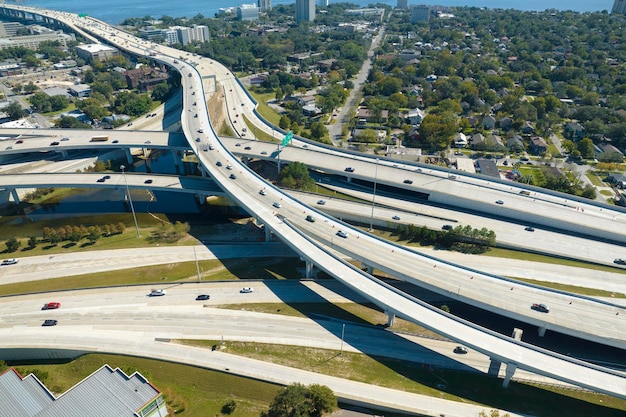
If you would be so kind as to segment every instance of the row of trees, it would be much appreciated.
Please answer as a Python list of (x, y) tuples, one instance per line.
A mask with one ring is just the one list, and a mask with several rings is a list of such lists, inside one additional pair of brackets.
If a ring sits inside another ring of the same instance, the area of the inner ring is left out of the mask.
[(456, 227), (443, 231), (438, 231), (430, 229), (425, 226), (420, 227), (415, 225), (410, 224), (408, 225), (399, 225), (397, 229), (400, 239), (419, 243), (424, 246), (429, 246), (434, 245), (443, 247), (463, 253), (483, 253), (487, 251), (496, 244), (496, 236), (494, 231), (485, 228), (479, 229), (473, 228), (469, 225), (465, 226), (460, 225)]
[(122, 222), (115, 224), (108, 224), (101, 226), (86, 226), (82, 225), (78, 226), (73, 226), (69, 225), (56, 228), (44, 227), (42, 230), (42, 234), (43, 240), (55, 244), (65, 241), (77, 242), (83, 239), (87, 239), (91, 242), (95, 242), (103, 236), (109, 236), (123, 233), (127, 226)]

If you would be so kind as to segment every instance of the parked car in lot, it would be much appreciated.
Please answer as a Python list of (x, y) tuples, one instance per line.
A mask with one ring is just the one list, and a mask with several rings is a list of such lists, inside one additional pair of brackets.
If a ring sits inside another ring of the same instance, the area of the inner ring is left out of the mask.
[(166, 290), (162, 289), (153, 289), (149, 294), (150, 297), (158, 296), (162, 296), (166, 295)]
[(210, 299), (210, 295), (206, 294), (201, 294), (196, 297), (196, 300), (208, 300)]
[(459, 345), (455, 347), (453, 351), (458, 354), (464, 354), (468, 353), (468, 349), (465, 346)]
[(336, 235), (343, 238), (348, 238), (348, 234), (345, 232), (340, 230), (340, 231), (337, 232)]
[(9, 258), (11, 259), (6, 259), (1, 261), (0, 265), (4, 266), (17, 264), (18, 262), (18, 260), (14, 258)]
[(240, 293), (252, 293), (254, 291), (252, 287), (243, 287), (240, 291)]
[(548, 306), (544, 304), (540, 304), (536, 303), (534, 304), (532, 304), (531, 308), (536, 311), (542, 312), (544, 313), (548, 313), (550, 310)]
[(51, 302), (44, 304), (45, 305), (41, 308), (44, 310), (57, 309), (62, 305), (58, 302)]
[(47, 319), (43, 322), (42, 326), (53, 326), (57, 325), (58, 321), (53, 319)]

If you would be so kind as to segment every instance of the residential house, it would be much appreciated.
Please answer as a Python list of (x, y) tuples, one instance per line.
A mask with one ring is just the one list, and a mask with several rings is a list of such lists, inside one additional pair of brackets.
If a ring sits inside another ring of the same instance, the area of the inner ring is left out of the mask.
[(476, 133), (471, 137), (470, 142), (470, 148), (475, 149), (485, 141), (485, 137), (480, 133)]
[(497, 146), (504, 147), (504, 143), (499, 135), (491, 134), (486, 137), (484, 141), (486, 145), (493, 146)]
[(519, 135), (515, 135), (507, 139), (507, 141), (506, 145), (510, 152), (515, 152), (520, 153), (524, 151), (525, 149), (524, 143), (522, 137)]
[(408, 121), (409, 124), (413, 125), (417, 125), (421, 123), (425, 116), (425, 112), (419, 108), (415, 108), (407, 112), (405, 117)]
[(91, 94), (92, 90), (90, 85), (84, 84), (75, 84), (77, 85), (72, 85), (68, 87), (68, 90), (70, 94), (76, 97), (87, 97)]
[(454, 146), (458, 148), (462, 148), (466, 147), (468, 143), (467, 138), (465, 134), (461, 132), (459, 132), (456, 136), (454, 140)]
[(512, 124), (512, 119), (509, 117), (505, 117), (507, 116), (503, 117), (498, 121), (498, 123), (500, 128), (506, 131), (507, 130), (509, 130)]
[(530, 149), (537, 154), (541, 154), (547, 152), (548, 148), (548, 145), (546, 141), (541, 137), (535, 136), (531, 136), (530, 139)]
[(522, 133), (529, 135), (530, 134), (534, 133), (535, 131), (534, 127), (529, 123), (531, 122), (526, 121), (522, 127), (521, 129)]
[(571, 140), (576, 141), (582, 139), (584, 136), (584, 129), (579, 123), (575, 122), (567, 122), (564, 126), (564, 136)]
[(483, 127), (486, 129), (492, 129), (495, 127), (496, 121), (495, 117), (489, 115), (483, 118)]
[(374, 123), (386, 123), (388, 118), (388, 110), (381, 110), (379, 118), (371, 109), (365, 108), (359, 108), (356, 115), (357, 119), (361, 120), (362, 119), (367, 122)]

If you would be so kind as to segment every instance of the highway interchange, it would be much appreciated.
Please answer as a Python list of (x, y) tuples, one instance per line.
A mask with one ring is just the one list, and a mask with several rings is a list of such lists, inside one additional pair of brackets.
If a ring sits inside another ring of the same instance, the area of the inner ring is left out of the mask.
[[(517, 368), (523, 368), (583, 385), (624, 398), (624, 381), (621, 375), (540, 350), (479, 329), (436, 311), (417, 301), (389, 289), (326, 252), (317, 242), (332, 247), (381, 270), (389, 269), (409, 280), (418, 272), (422, 286), (425, 279), (463, 300), (468, 296), (481, 306), (481, 296), (490, 301), (484, 305), (523, 316), (525, 320), (549, 329), (564, 327), (587, 338), (597, 338), (608, 344), (620, 346), (626, 338), (618, 306), (563, 294), (547, 293), (536, 288), (522, 286), (427, 258), (403, 248), (381, 241), (337, 221), (315, 212), (321, 218), (314, 226), (304, 220), (304, 215), (312, 209), (265, 183), (238, 161), (212, 132), (204, 101), (196, 102), (196, 95), (184, 94), (183, 108), (197, 107), (199, 117), (189, 117), (191, 112), (182, 112), (182, 125), (187, 138), (201, 137), (201, 146), (215, 145), (215, 152), (198, 152), (198, 157), (208, 174), (221, 185), (226, 193), (255, 216), (306, 260), (351, 286), (386, 310), (428, 326), (439, 321), (435, 330), (507, 364), (510, 375)], [(449, 173), (435, 170), (418, 172), (414, 166), (409, 169), (353, 156), (354, 178), (371, 179), (372, 166), (376, 168), (381, 183), (398, 176), (394, 169), (403, 169), (406, 177), (415, 178), (414, 185), (430, 186), (430, 194), (445, 201), (443, 189), (450, 195), (463, 196), (462, 186), (482, 183), (471, 192), (477, 208), (489, 207), (487, 212), (504, 209), (511, 218), (521, 211), (529, 199), (507, 185), (493, 183), (486, 187), (484, 179), (468, 177), (451, 179)], [(606, 207), (598, 207), (542, 194), (533, 209), (532, 222), (560, 223), (591, 233), (623, 242), (624, 235), (616, 231), (623, 220), (623, 214)], [(175, 54), (162, 46), (153, 47), (160, 54), (153, 58), (176, 67), (181, 73), (185, 90), (197, 91), (202, 82), (198, 69), (206, 59), (193, 57), (201, 63), (194, 68), (182, 62), (173, 63)], [(231, 82), (232, 90), (240, 91), (228, 70), (211, 61), (211, 70), (220, 82)], [(548, 303), (554, 308), (549, 317), (535, 317), (528, 311), (530, 304), (539, 301)], [(126, 37), (121, 46), (131, 52), (146, 54), (145, 41), (131, 39), (130, 35), (121, 35)], [(216, 167), (215, 163), (226, 158), (236, 166), (237, 178), (229, 178), (230, 172)], [(253, 105), (243, 92), (242, 96), (226, 98), (235, 104), (240, 100), (253, 121)], [(505, 207), (495, 207), (493, 196), (507, 193)], [(500, 295), (515, 290), (517, 307)], [(349, 239), (333, 237), (339, 228), (348, 232)], [(268, 202), (280, 200), (282, 204), (279, 214)], [(103, 26), (88, 25), (90, 31), (114, 30)], [(567, 218), (576, 217), (570, 223), (557, 209), (567, 210)], [(259, 190), (267, 187), (271, 195), (259, 196)], [(476, 292), (480, 279), (490, 283)], [(334, 166), (334, 172), (344, 171), (345, 165), (343, 161), (341, 166)], [(581, 321), (588, 324), (587, 328), (579, 329)], [(57, 17), (66, 17), (57, 12), (51, 12)], [(485, 288), (496, 292), (486, 295)], [(585, 373), (584, 382), (578, 377)], [(312, 150), (299, 148), (304, 153)]]

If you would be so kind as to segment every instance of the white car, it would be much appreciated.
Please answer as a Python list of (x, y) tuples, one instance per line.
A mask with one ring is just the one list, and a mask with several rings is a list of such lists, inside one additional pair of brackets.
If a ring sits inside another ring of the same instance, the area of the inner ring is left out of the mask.
[(267, 194), (265, 189), (261, 189), (259, 192), (260, 195), (265, 196)]
[(278, 202), (274, 202), (273, 205), (273, 207), (280, 209), (283, 206)]
[(240, 293), (252, 293), (254, 291), (252, 287), (243, 287), (240, 291)]
[(166, 295), (166, 290), (162, 289), (152, 289), (149, 295), (150, 297), (157, 296), (162, 296)]
[(18, 263), (18, 260), (14, 258), (10, 258), (12, 259), (6, 259), (1, 262), (0, 265), (6, 266), (7, 265), (13, 265)]
[(348, 238), (348, 234), (345, 232), (340, 230), (340, 231), (337, 232), (336, 235), (342, 238)]

